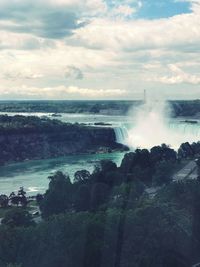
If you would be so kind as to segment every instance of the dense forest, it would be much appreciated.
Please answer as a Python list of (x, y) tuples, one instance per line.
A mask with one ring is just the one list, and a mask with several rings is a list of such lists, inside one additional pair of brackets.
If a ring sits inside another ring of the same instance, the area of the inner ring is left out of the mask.
[(122, 114), (126, 114), (132, 105), (137, 106), (142, 102), (140, 101), (0, 101), (0, 112), (36, 112), (59, 113), (91, 113), (95, 114), (102, 113), (114, 115), (116, 112), (116, 115)]
[[(132, 108), (136, 108), (144, 102), (142, 101), (0, 101), (0, 112), (35, 112), (58, 113), (84, 113), (101, 114), (120, 115), (124, 115)], [(200, 100), (178, 100), (176, 101), (168, 101), (172, 111), (173, 117), (184, 116), (192, 116), (199, 115), (200, 111)]]
[[(190, 144), (186, 143), (181, 145), (178, 153), (165, 145), (154, 147), (149, 151), (145, 149), (127, 153), (118, 168), (112, 161), (105, 160), (96, 165), (94, 172), (90, 173), (86, 170), (81, 170), (75, 173), (73, 183), (67, 174), (58, 172), (49, 177), (49, 187), (44, 195), (37, 195), (36, 200), (40, 208), (42, 218), (42, 222), (36, 223), (23, 205), (9, 210), (5, 215), (0, 228), (0, 267), (7, 267), (87, 267), (188, 267), (200, 261), (200, 160), (196, 160), (198, 175), (196, 180), (184, 179), (177, 181), (173, 181), (173, 174), (186, 162), (199, 157), (200, 153), (200, 143)], [(147, 189), (153, 186), (157, 191), (153, 196), (149, 194)], [(17, 197), (25, 197), (22, 188)], [(6, 196), (1, 196), (0, 198), (5, 200)]]

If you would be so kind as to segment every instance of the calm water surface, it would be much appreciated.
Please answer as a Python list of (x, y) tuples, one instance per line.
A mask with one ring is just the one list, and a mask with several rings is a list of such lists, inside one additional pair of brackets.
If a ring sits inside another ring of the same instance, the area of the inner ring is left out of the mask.
[(97, 164), (99, 160), (108, 159), (112, 160), (119, 165), (123, 157), (124, 153), (117, 152), (117, 153), (104, 154), (80, 155), (73, 155), (55, 159), (26, 161), (22, 163), (16, 163), (1, 167), (0, 168), (0, 193), (8, 194), (13, 191), (16, 191), (20, 186), (24, 186), (24, 187), (29, 195), (33, 195), (39, 193), (43, 193), (47, 189), (49, 181), (48, 181), (47, 177), (52, 174), (56, 171), (62, 171), (69, 174), (72, 181), (74, 173), (78, 170), (86, 169), (92, 172), (94, 169), (95, 164)]

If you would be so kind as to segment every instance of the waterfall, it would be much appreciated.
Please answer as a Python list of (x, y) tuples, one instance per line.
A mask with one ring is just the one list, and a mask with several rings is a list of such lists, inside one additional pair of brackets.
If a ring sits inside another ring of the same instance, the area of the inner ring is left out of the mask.
[(173, 122), (169, 123), (169, 129), (171, 130), (189, 137), (191, 137), (195, 140), (199, 140), (200, 142), (200, 125), (199, 123), (195, 124), (191, 124), (182, 122)]
[[(170, 121), (170, 119), (166, 125), (166, 132), (162, 139), (156, 144), (156, 142), (150, 146), (149, 147), (163, 143), (170, 144), (173, 148), (177, 149), (181, 144), (182, 143), (187, 142), (187, 141), (191, 143), (200, 141), (200, 123), (195, 124), (191, 124), (178, 121)], [(124, 123), (114, 128), (116, 140), (116, 142), (121, 144), (128, 145), (129, 145), (129, 139), (131, 138), (133, 143), (131, 147), (137, 147), (138, 144), (137, 143), (139, 137), (138, 136), (146, 134), (146, 131), (149, 133), (149, 128), (148, 130), (142, 129), (143, 131), (139, 132), (138, 135), (134, 132), (133, 134), (132, 131), (134, 130), (134, 126), (128, 123)], [(159, 127), (153, 129), (155, 137), (156, 137), (156, 133), (159, 131)], [(145, 147), (149, 148), (147, 144), (143, 146), (141, 143), (139, 147)], [(147, 134), (146, 138), (148, 143), (148, 138), (148, 134)], [(149, 135), (152, 136), (150, 131)]]
[[(184, 122), (181, 122), (177, 120), (169, 120), (163, 129), (160, 126), (156, 127), (142, 128), (141, 131), (134, 131), (135, 127), (134, 123), (124, 123), (114, 128), (116, 140), (116, 142), (122, 144), (127, 145), (133, 148), (138, 147), (143, 148), (149, 148), (155, 145), (159, 145), (163, 143), (170, 144), (175, 150), (183, 143), (187, 141), (191, 143), (200, 141), (200, 123), (192, 124)], [(144, 136), (146, 137), (139, 143), (138, 140)], [(155, 135), (155, 140), (154, 142), (151, 141)], [(160, 139), (158, 138), (161, 129)], [(131, 138), (131, 146), (129, 144)], [(148, 142), (150, 144), (148, 147)]]
[(196, 142), (200, 141), (200, 122), (198, 121), (176, 119), (171, 118), (170, 107), (166, 102), (160, 101), (149, 101), (132, 112), (129, 116), (132, 117), (131, 128), (127, 127), (128, 129), (128, 137), (126, 140), (126, 144), (131, 148), (147, 148), (149, 149), (154, 146), (160, 145), (164, 143), (170, 146), (175, 149), (178, 149), (182, 143), (189, 142), (189, 143)]
[(128, 128), (127, 130), (126, 126), (123, 125), (115, 128), (114, 128), (116, 140), (117, 143), (124, 144), (124, 146), (127, 142), (128, 134)]

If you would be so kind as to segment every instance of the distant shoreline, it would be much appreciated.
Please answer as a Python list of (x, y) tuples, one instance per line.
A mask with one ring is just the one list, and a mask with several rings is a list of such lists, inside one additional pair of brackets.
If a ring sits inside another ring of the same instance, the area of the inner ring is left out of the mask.
[[(51, 113), (58, 114), (62, 113), (77, 114), (110, 115), (117, 116), (122, 116), (127, 114), (131, 109), (135, 110), (134, 109), (140, 106), (144, 103), (142, 100), (105, 100), (107, 101), (99, 100), (61, 100), (0, 100), (0, 112), (10, 113), (11, 112), (21, 113), (25, 112), (34, 113), (34, 112), (41, 113)], [(168, 101), (173, 117), (200, 118), (200, 100), (172, 100)]]

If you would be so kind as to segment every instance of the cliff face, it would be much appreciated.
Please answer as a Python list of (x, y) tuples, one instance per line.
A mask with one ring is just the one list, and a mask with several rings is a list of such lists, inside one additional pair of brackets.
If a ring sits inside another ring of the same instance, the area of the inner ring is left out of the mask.
[(0, 164), (3, 164), (7, 162), (21, 161), (31, 159), (40, 159), (63, 156), (74, 153), (93, 153), (102, 150), (125, 149), (122, 145), (117, 144), (115, 141), (115, 134), (113, 129), (109, 128), (100, 128), (72, 125), (69, 127), (62, 128), (55, 130), (44, 131), (46, 132), (41, 131), (37, 132), (28, 130), (29, 131), (16, 131), (0, 132)]

